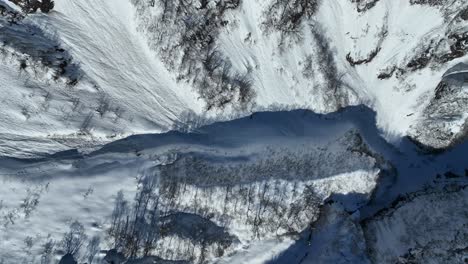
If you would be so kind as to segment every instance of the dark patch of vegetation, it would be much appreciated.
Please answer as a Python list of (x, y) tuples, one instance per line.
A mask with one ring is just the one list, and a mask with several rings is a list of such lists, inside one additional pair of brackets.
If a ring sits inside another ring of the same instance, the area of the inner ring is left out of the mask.
[(377, 42), (375, 49), (372, 50), (366, 58), (357, 59), (352, 57), (350, 52), (346, 55), (346, 59), (350, 65), (354, 67), (354, 66), (359, 65), (370, 63), (378, 54), (381, 50), (381, 47), (386, 38), (388, 34), (388, 12), (383, 18), (383, 22), (382, 26), (380, 30), (377, 34), (378, 41)]
[(154, 250), (159, 237), (159, 198), (156, 194), (156, 177), (146, 177), (140, 181), (139, 190), (136, 195), (133, 205), (125, 200), (123, 193), (119, 192), (116, 199), (114, 209), (112, 215), (111, 226), (108, 233), (111, 238), (113, 248), (127, 258), (134, 259), (143, 256), (149, 256), (152, 250)]
[(391, 78), (395, 72), (397, 68), (397, 67), (394, 66), (389, 69), (386, 69), (378, 74), (378, 79), (382, 80)]
[(24, 13), (34, 13), (38, 11), (39, 9), (44, 13), (48, 13), (53, 9), (55, 5), (54, 1), (48, 0), (40, 0), (42, 1), (36, 0), (8, 0), (11, 2), (15, 4), (21, 8)]
[(450, 45), (450, 52), (446, 54), (443, 55), (439, 60), (443, 63), (459, 58), (465, 55), (468, 51), (468, 32), (463, 32), (465, 33), (452, 34), (447, 37), (452, 40), (454, 44)]
[(20, 13), (0, 3), (0, 16), (1, 16), (5, 17), (10, 24), (16, 24), (23, 19), (24, 19), (24, 16)]
[(413, 71), (425, 68), (429, 63), (431, 60), (431, 55), (427, 54), (424, 54), (419, 57), (411, 59), (406, 66), (412, 70)]
[(439, 99), (443, 98), (443, 95), (446, 94), (447, 89), (450, 89), (449, 85), (443, 81), (441, 81), (438, 85), (435, 90), (435, 94), (434, 98), (435, 100), (439, 100)]
[(431, 62), (435, 62), (440, 64), (445, 63), (464, 56), (468, 53), (468, 32), (461, 33), (456, 33), (450, 34), (447, 38), (453, 40), (449, 47), (451, 51), (441, 54), (436, 53), (440, 46), (442, 41), (431, 40), (424, 50), (410, 60), (406, 65), (406, 66), (410, 71), (414, 71), (422, 69), (427, 67)]
[[(0, 28), (0, 40), (2, 44), (0, 50), (5, 50), (5, 53), (10, 53), (11, 57), (16, 57), (19, 63), (19, 69), (34, 75), (34, 77), (38, 77), (39, 73), (44, 74), (49, 68), (53, 70), (52, 78), (56, 81), (63, 78), (66, 83), (71, 86), (76, 85), (82, 74), (79, 68), (79, 65), (73, 62), (73, 58), (66, 50), (62, 48), (57, 39), (51, 38), (40, 28), (34, 25), (19, 21), (15, 23)], [(8, 51), (7, 47), (11, 47), (14, 51)]]
[(449, 179), (454, 178), (460, 178), (461, 176), (454, 173), (450, 171), (445, 173), (444, 172), (444, 176)]
[(368, 56), (367, 58), (359, 59), (355, 59), (351, 57), (351, 53), (349, 53), (346, 55), (346, 59), (349, 63), (350, 65), (354, 67), (356, 65), (366, 64), (369, 63), (377, 56), (381, 49), (382, 48), (378, 47), (372, 51), (371, 52)]
[(163, 10), (160, 15), (140, 25), (150, 32), (151, 47), (158, 51), (167, 67), (171, 70), (177, 70), (179, 75), (177, 80), (190, 82), (196, 87), (201, 97), (206, 103), (207, 110), (216, 109), (222, 109), (229, 105), (243, 109), (248, 107), (252, 102), (255, 96), (250, 75), (249, 67), (244, 73), (233, 69), (230, 59), (223, 55), (217, 48), (216, 40), (220, 32), (220, 28), (227, 26), (230, 22), (225, 19), (225, 14), (230, 10), (240, 7), (240, 0), (234, 0), (220, 1), (216, 3), (208, 1), (162, 0), (149, 2), (141, 0), (133, 0), (133, 4), (136, 6), (138, 14), (143, 17), (152, 16), (150, 10), (157, 7)]
[(460, 18), (464, 20), (468, 20), (468, 7), (465, 8), (465, 9), (461, 11), (459, 15), (460, 15)]
[(417, 55), (410, 60), (406, 65), (406, 66), (410, 71), (414, 71), (422, 69), (426, 67), (430, 62), (433, 58), (433, 53), (436, 48), (434, 39), (433, 41), (432, 39), (429, 44), (424, 50), (423, 52)]
[(374, 7), (380, 0), (350, 0), (354, 3), (356, 3), (357, 7), (357, 11), (360, 12), (364, 12)]
[[(324, 32), (320, 25), (315, 24), (311, 29), (312, 35), (316, 42), (315, 62), (319, 67), (318, 72), (323, 75), (325, 82), (325, 88), (323, 96), (325, 97), (325, 101), (330, 102), (331, 105), (335, 105), (337, 109), (342, 107), (348, 105), (348, 92), (353, 92), (351, 87), (347, 85), (342, 80), (345, 74), (338, 72), (335, 57), (335, 52)], [(344, 90), (344, 88), (348, 88), (350, 90)]]
[(422, 5), (439, 6), (449, 2), (446, 0), (410, 0), (410, 4), (413, 5)]
[(286, 36), (291, 36), (297, 39), (301, 39), (301, 26), (304, 20), (311, 19), (318, 9), (319, 4), (319, 0), (275, 0), (264, 13), (265, 19), (263, 23), (264, 29), (266, 33), (276, 30), (280, 32), (283, 38)]

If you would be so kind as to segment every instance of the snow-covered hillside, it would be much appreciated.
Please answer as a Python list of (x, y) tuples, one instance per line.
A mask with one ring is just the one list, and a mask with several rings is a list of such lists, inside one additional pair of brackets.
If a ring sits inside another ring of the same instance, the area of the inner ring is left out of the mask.
[(466, 263), (466, 199), (468, 167), (468, 3), (464, 0), (61, 0), (0, 0), (0, 263), (89, 263), (414, 263)]
[[(331, 112), (348, 105), (366, 104), (377, 112), (378, 126), (390, 141), (409, 135), (428, 147), (444, 148), (463, 137), (465, 133), (467, 102), (463, 73), (459, 73), (458, 81), (449, 94), (436, 90), (445, 84), (446, 71), (466, 60), (466, 5), (465, 1), (433, 2), (400, 0), (360, 1), (274, 1), (195, 1), (188, 3), (177, 1), (116, 0), (112, 1), (57, 1), (51, 13), (21, 14), (19, 8), (7, 0), (2, 0), (1, 30), (2, 46), (1, 80), (2, 100), (1, 152), (20, 156), (46, 153), (77, 147), (88, 148), (132, 134), (167, 131), (198, 116), (224, 120), (261, 110), (304, 108), (320, 112)], [(26, 151), (15, 148), (15, 139), (34, 143), (36, 151)], [(459, 114), (432, 114), (448, 107)], [(441, 103), (436, 101), (457, 101), (456, 105)]]

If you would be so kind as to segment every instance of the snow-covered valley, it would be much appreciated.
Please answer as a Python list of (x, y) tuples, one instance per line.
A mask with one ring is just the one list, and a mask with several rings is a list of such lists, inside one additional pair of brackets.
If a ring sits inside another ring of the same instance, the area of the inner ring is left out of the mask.
[[(341, 237), (329, 237), (331, 232), (348, 232), (348, 227), (337, 224), (331, 227), (329, 221), (315, 222), (328, 206), (339, 207), (342, 216), (351, 215), (347, 223), (360, 231), (360, 223), (390, 205), (396, 199), (428, 187), (439, 188), (450, 183), (464, 188), (468, 180), (464, 174), (467, 148), (466, 144), (440, 155), (433, 156), (419, 153), (417, 146), (406, 140), (401, 146), (402, 151), (389, 144), (381, 137), (375, 124), (375, 113), (365, 107), (350, 107), (339, 113), (323, 115), (304, 110), (288, 112), (263, 112), (243, 119), (210, 125), (189, 133), (175, 132), (134, 136), (105, 145), (102, 149), (85, 155), (75, 152), (58, 153), (42, 159), (25, 160), (9, 158), (2, 159), (2, 243), (0, 251), (6, 263), (39, 263), (44, 258), (54, 259), (65, 252), (62, 243), (71, 223), (80, 222), (87, 237), (75, 257), (84, 263), (89, 254), (85, 245), (95, 237), (99, 238), (101, 249), (119, 248), (127, 256), (142, 256), (145, 239), (134, 254), (129, 252), (127, 229), (121, 230), (129, 219), (144, 221), (134, 223), (132, 235), (154, 236), (150, 252), (164, 259), (229, 263), (261, 262), (262, 258), (255, 257), (263, 243), (282, 248), (262, 256), (265, 261), (271, 260), (297, 238), (305, 236), (319, 244), (354, 243), (349, 241), (332, 242)], [(361, 252), (347, 252), (353, 259), (366, 256), (365, 240), (361, 238)], [(325, 263), (339, 257), (325, 251), (320, 253)], [(449, 171), (460, 176), (446, 181), (439, 176)], [(54, 241), (55, 248), (51, 252), (43, 250), (48, 241)], [(105, 253), (96, 253), (96, 259), (104, 258)], [(466, 224), (466, 219), (460, 218), (461, 224)]]
[(62, 0), (50, 1), (0, 0), (0, 263), (88, 263), (465, 263), (468, 259), (468, 199), (466, 189), (468, 181), (468, 3), (462, 0), (163, 0)]

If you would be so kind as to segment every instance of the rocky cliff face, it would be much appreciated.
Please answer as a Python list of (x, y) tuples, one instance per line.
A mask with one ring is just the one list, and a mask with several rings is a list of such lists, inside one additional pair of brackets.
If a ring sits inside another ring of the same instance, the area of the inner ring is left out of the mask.
[(468, 248), (468, 239), (466, 214), (467, 214), (467, 187), (453, 187), (447, 186), (444, 190), (427, 190), (412, 194), (404, 200), (397, 203), (393, 208), (386, 210), (364, 223), (364, 229), (371, 259), (376, 263), (450, 263), (466, 263)]

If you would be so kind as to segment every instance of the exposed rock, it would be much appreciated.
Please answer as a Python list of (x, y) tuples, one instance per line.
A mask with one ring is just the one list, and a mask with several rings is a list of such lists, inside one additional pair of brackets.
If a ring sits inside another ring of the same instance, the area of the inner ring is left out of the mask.
[(410, 132), (411, 137), (422, 145), (423, 147), (434, 150), (439, 150), (448, 148), (459, 142), (463, 141), (468, 136), (468, 85), (466, 82), (468, 79), (468, 66), (461, 63), (454, 67), (446, 73), (444, 78), (435, 89), (434, 95), (430, 103), (425, 109), (422, 116), (417, 124), (413, 126)]
[(468, 187), (455, 187), (440, 190), (436, 189), (430, 189), (412, 194), (406, 198), (399, 201), (390, 209), (386, 209), (364, 223), (364, 228), (371, 259), (375, 263), (461, 263), (465, 263), (468, 250), (468, 217)]

